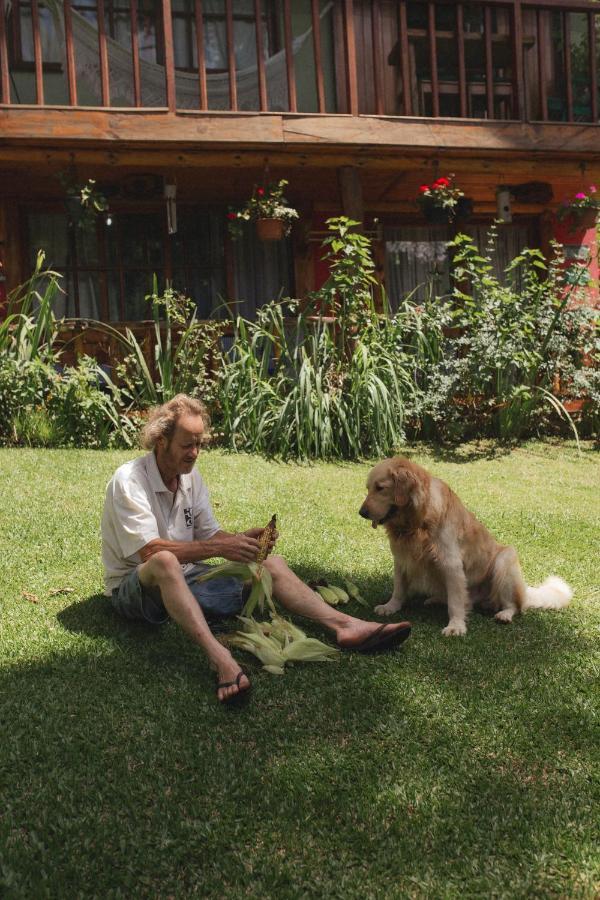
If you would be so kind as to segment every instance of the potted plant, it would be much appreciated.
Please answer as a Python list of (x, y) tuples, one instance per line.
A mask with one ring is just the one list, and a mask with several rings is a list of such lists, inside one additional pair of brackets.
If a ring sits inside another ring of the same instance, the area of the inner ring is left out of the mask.
[(596, 227), (600, 208), (600, 201), (596, 197), (597, 189), (595, 185), (590, 185), (587, 193), (580, 191), (572, 199), (566, 198), (556, 212), (559, 221), (567, 220), (569, 231), (584, 230)]
[(98, 215), (109, 212), (108, 202), (104, 194), (96, 188), (96, 180), (90, 179), (82, 183), (71, 181), (64, 175), (60, 175), (59, 178), (65, 190), (66, 194), (64, 201), (70, 224), (84, 231), (94, 229)]
[(447, 223), (451, 221), (461, 212), (461, 218), (465, 218), (470, 212), (472, 208), (472, 202), (467, 200), (464, 194), (453, 182), (454, 175), (450, 174), (446, 177), (437, 178), (432, 184), (424, 184), (420, 186), (417, 202), (428, 222), (433, 223)]
[(255, 221), (258, 238), (264, 241), (280, 240), (289, 234), (293, 223), (298, 217), (298, 212), (290, 206), (283, 193), (284, 189), (288, 182), (284, 178), (278, 182), (255, 187), (252, 196), (240, 210), (231, 210), (228, 215), (229, 231), (234, 238), (240, 236), (244, 222)]

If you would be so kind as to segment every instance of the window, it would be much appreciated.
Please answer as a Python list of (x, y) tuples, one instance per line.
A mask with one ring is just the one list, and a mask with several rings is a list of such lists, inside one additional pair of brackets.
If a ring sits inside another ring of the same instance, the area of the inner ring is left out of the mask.
[[(386, 288), (392, 309), (397, 309), (400, 302), (409, 296), (418, 303), (424, 301), (431, 289), (436, 296), (447, 295), (451, 290), (451, 259), (447, 244), (452, 238), (450, 227), (408, 226), (387, 226), (384, 231)], [(526, 246), (536, 245), (532, 229), (527, 223), (515, 223), (499, 227), (496, 249), (493, 259), (495, 276), (501, 279), (508, 263)], [(461, 231), (472, 236), (477, 246), (484, 251), (488, 242), (489, 224), (461, 226)]]
[[(63, 290), (55, 308), (56, 316), (91, 318), (106, 321), (139, 321), (151, 318), (151, 310), (145, 298), (151, 291), (155, 274), (161, 291), (167, 281), (196, 302), (199, 318), (226, 315), (225, 301), (233, 310), (253, 319), (257, 307), (280, 296), (290, 296), (293, 292), (292, 255), (290, 241), (261, 243), (250, 228), (241, 239), (231, 244), (226, 255), (225, 218), (223, 211), (181, 205), (178, 209), (178, 232), (170, 237), (166, 230), (166, 217), (163, 209), (148, 213), (115, 212), (111, 227), (99, 216), (94, 230), (87, 232), (69, 226), (66, 211), (30, 211), (27, 216), (29, 267), (33, 268), (38, 250), (44, 249), (46, 265), (63, 274)], [(236, 301), (229, 295), (227, 284), (233, 284)], [(228, 266), (232, 277), (226, 277)]]

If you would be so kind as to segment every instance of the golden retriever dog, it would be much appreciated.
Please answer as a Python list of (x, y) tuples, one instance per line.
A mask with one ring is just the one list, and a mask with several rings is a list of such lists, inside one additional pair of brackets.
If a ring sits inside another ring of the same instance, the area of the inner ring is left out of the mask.
[(426, 596), (426, 603), (444, 603), (448, 605), (449, 621), (442, 633), (447, 636), (466, 635), (466, 618), (473, 605), (478, 604), (493, 611), (498, 622), (509, 623), (515, 614), (530, 608), (560, 609), (569, 603), (573, 592), (561, 578), (551, 576), (540, 587), (529, 587), (524, 582), (517, 553), (513, 547), (500, 545), (483, 525), (464, 506), (449, 486), (416, 464), (399, 456), (379, 462), (369, 473), (367, 484), (368, 494), (359, 512), (361, 516), (371, 521), (373, 529), (382, 524), (387, 531), (394, 562), (393, 593), (388, 603), (375, 607), (376, 614), (388, 616), (400, 610), (407, 596), (413, 594)]

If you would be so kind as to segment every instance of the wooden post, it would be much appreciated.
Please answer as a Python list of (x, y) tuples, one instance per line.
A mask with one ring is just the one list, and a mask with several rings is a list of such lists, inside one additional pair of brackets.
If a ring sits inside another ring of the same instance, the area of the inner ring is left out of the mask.
[(460, 114), (462, 118), (467, 117), (467, 97), (466, 74), (465, 49), (464, 36), (464, 7), (462, 2), (458, 2), (456, 10), (457, 46), (458, 54), (458, 66), (459, 86), (460, 108)]
[(375, 110), (377, 115), (383, 115), (384, 111), (383, 96), (384, 92), (383, 81), (382, 61), (383, 57), (382, 42), (382, 25), (380, 4), (380, 0), (373, 0), (372, 8), (371, 27), (371, 39), (373, 59), (375, 104)]
[(105, 13), (104, 0), (97, 0), (98, 41), (99, 45), (100, 68), (101, 78), (101, 105), (105, 107), (110, 106), (110, 96), (109, 75), (108, 56), (106, 39), (105, 20)]
[(36, 96), (36, 101), (38, 105), (44, 105), (43, 65), (38, 0), (31, 0), (32, 27), (33, 35)]
[(0, 0), (0, 102), (6, 104), (10, 104), (11, 100), (10, 93), (10, 86), (6, 32), (5, 5), (4, 0)]
[(429, 40), (430, 62), (431, 85), (432, 95), (432, 111), (433, 117), (440, 117), (438, 72), (437, 63), (437, 43), (436, 34), (435, 3), (430, 1), (428, 4), (428, 24)]
[(170, 113), (176, 111), (176, 92), (173, 31), (171, 0), (162, 0), (163, 22), (164, 52), (165, 80), (167, 106)]
[(226, 33), (228, 64), (229, 88), (230, 107), (232, 111), (237, 111), (237, 94), (236, 71), (234, 36), (234, 26), (233, 19), (232, 0), (226, 0)]
[(311, 0), (311, 7), (313, 38), (314, 59), (318, 108), (319, 113), (325, 113), (326, 109), (323, 73), (322, 59), (320, 21), (319, 0)]
[(523, 28), (521, 0), (513, 0), (514, 4), (513, 9), (513, 49), (514, 71), (513, 81), (514, 107), (516, 111), (516, 116), (518, 120), (525, 121), (526, 117), (526, 111), (524, 101), (525, 88), (524, 81), (523, 46)]
[(142, 106), (141, 87), (141, 80), (139, 54), (138, 25), (138, 9), (137, 0), (130, 0), (130, 15), (131, 37), (133, 86), (134, 90), (134, 104), (137, 108)]
[(542, 121), (547, 121), (548, 117), (547, 90), (547, 85), (546, 81), (547, 77), (546, 60), (547, 43), (544, 25), (546, 12), (539, 9), (536, 12), (536, 24), (538, 51), (538, 72), (540, 96), (540, 113)]
[(288, 91), (288, 104), (290, 112), (297, 112), (297, 98), (295, 76), (294, 56), (293, 49), (293, 36), (292, 29), (290, 0), (284, 0), (284, 38), (286, 62), (286, 71)]
[(358, 105), (358, 93), (356, 63), (356, 53), (353, 0), (344, 0), (344, 38), (346, 62), (348, 97), (349, 111), (351, 115), (357, 116), (359, 112)]
[(353, 166), (343, 166), (338, 171), (340, 189), (343, 213), (350, 218), (354, 219), (363, 225), (364, 217), (364, 207), (362, 186), (359, 169)]
[(195, 0), (195, 24), (197, 55), (199, 82), (200, 110), (208, 110), (208, 99), (206, 69), (205, 61), (204, 32), (203, 13), (202, 0)]
[(266, 86), (263, 39), (262, 30), (262, 17), (261, 0), (255, 0), (254, 6), (255, 10), (255, 27), (256, 45), (259, 98), (260, 112), (268, 111), (268, 102)]
[(491, 8), (486, 5), (484, 16), (485, 63), (486, 97), (487, 119), (495, 119), (494, 98), (493, 58), (492, 43), (492, 33)]
[(591, 107), (591, 119), (593, 123), (598, 123), (598, 81), (597, 58), (596, 23), (596, 13), (589, 11), (588, 17), (589, 53), (590, 75)]
[(570, 45), (571, 30), (570, 25), (569, 11), (562, 11), (563, 21), (563, 42), (566, 90), (567, 108), (567, 120), (570, 122), (574, 121), (573, 110), (573, 96), (572, 73)]
[(76, 107), (78, 103), (77, 94), (76, 70), (74, 50), (72, 20), (71, 7), (71, 0), (63, 0), (64, 23), (65, 29), (65, 42), (66, 58), (67, 76), (69, 96), (69, 104)]
[(407, 17), (407, 0), (400, 0), (398, 15), (401, 72), (402, 76), (403, 106), (403, 111), (405, 116), (409, 116), (413, 114), (411, 75), (411, 71), (409, 63), (410, 59), (410, 52), (408, 36)]

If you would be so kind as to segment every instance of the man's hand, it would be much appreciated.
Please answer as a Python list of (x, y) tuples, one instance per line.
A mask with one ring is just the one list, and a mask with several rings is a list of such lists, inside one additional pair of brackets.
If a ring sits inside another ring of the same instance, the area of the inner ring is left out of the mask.
[(259, 542), (256, 536), (256, 531), (260, 535), (261, 529), (251, 529), (250, 531), (233, 534), (219, 535), (219, 541), (220, 545), (219, 553), (222, 557), (231, 561), (247, 563), (251, 562), (255, 562), (260, 548)]
[[(265, 528), (251, 528), (244, 532), (247, 536), (255, 538), (259, 540)], [(276, 542), (279, 536), (279, 532), (275, 531), (274, 535), (270, 541), (267, 550), (267, 555), (269, 555), (273, 550)]]

